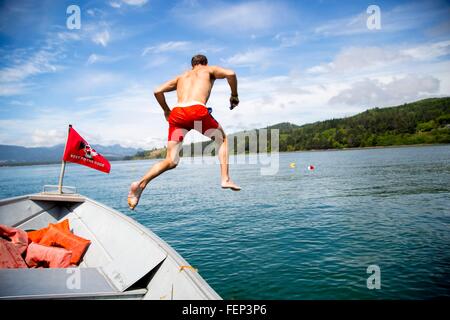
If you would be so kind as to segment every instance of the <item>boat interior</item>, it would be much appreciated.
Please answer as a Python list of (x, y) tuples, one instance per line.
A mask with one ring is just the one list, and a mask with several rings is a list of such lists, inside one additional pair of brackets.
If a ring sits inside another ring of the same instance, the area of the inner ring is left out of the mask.
[(93, 299), (220, 299), (220, 297), (176, 251), (152, 232), (129, 217), (90, 199), (77, 194), (61, 195), (39, 193), (0, 201), (0, 223), (27, 231), (43, 228), (49, 224), (69, 219), (71, 231), (77, 235), (92, 241), (77, 268), (58, 269), (54, 268), (0, 269), (0, 299), (65, 299), (70, 298)]

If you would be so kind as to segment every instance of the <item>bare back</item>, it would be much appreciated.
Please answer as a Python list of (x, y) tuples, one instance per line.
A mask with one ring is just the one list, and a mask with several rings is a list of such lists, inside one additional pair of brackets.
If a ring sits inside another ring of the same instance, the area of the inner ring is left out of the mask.
[(237, 79), (233, 70), (227, 69), (217, 66), (199, 65), (195, 65), (192, 70), (187, 71), (181, 75), (166, 82), (154, 90), (154, 94), (158, 102), (164, 111), (166, 117), (167, 119), (171, 111), (165, 99), (164, 93), (166, 92), (177, 91), (178, 105), (184, 104), (187, 105), (191, 102), (206, 104), (208, 100), (215, 80), (218, 79), (227, 79), (230, 86), (231, 92), (235, 105), (239, 103), (237, 99)]
[(181, 104), (196, 101), (206, 104), (209, 98), (215, 79), (212, 68), (208, 66), (200, 66), (192, 70), (187, 71), (178, 77), (177, 86), (176, 88), (177, 92), (178, 103)]

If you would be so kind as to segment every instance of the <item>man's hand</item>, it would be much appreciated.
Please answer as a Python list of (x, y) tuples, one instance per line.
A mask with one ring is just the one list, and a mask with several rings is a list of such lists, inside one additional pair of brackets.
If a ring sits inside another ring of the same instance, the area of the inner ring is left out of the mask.
[(171, 112), (170, 108), (169, 110), (165, 110), (164, 113), (164, 115), (167, 121), (169, 121), (169, 117)]
[(230, 110), (232, 110), (236, 107), (237, 107), (239, 103), (239, 99), (237, 95), (231, 95), (230, 100)]
[(231, 91), (230, 104), (230, 110), (234, 109), (239, 103), (237, 84), (237, 79), (236, 75), (234, 71), (230, 69), (227, 69), (216, 66), (213, 66), (209, 68), (211, 68), (213, 75), (215, 79), (222, 79), (226, 78), (230, 86)]

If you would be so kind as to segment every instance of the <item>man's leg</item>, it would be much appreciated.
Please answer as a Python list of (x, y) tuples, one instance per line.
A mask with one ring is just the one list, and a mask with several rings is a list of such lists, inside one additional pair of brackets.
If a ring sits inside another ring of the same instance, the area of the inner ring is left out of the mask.
[(242, 189), (232, 181), (229, 175), (229, 163), (228, 142), (227, 137), (223, 129), (219, 125), (219, 128), (215, 129), (210, 129), (204, 133), (205, 135), (214, 140), (217, 144), (219, 146), (218, 151), (218, 155), (220, 163), (221, 177), (221, 184), (222, 188), (228, 188), (232, 190), (238, 191)]
[(182, 146), (182, 142), (169, 141), (167, 147), (167, 154), (165, 159), (153, 165), (145, 175), (138, 181), (132, 183), (130, 188), (130, 192), (128, 196), (128, 203), (132, 211), (137, 205), (142, 192), (145, 188), (149, 182), (164, 172), (168, 170), (172, 169), (176, 167), (179, 161), (179, 153)]

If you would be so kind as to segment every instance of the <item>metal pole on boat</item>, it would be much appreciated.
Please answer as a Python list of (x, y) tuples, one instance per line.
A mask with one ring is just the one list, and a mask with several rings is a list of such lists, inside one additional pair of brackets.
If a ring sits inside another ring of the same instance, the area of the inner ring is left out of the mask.
[[(58, 193), (61, 194), (62, 194), (63, 179), (65, 171), (66, 161), (63, 160), (61, 165), (60, 178), (59, 176)], [(66, 141), (64, 149), (63, 156), (64, 156), (67, 144), (67, 138)], [(69, 124), (68, 133), (70, 132), (70, 128), (73, 126), (70, 124)]]

